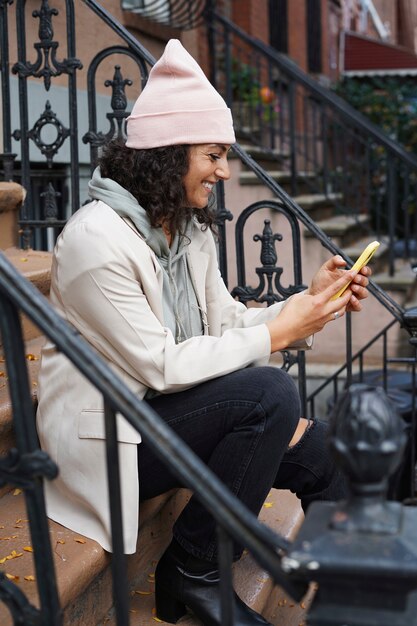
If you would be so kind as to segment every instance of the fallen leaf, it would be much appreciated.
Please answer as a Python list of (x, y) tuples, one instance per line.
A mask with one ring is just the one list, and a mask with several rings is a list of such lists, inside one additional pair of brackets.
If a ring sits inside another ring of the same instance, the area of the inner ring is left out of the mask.
[(135, 590), (135, 592), (133, 593), (140, 595), (150, 595), (153, 593), (150, 591), (145, 591), (139, 590)]
[(6, 562), (8, 560), (10, 560), (23, 556), (23, 553), (19, 553), (15, 550), (11, 550), (13, 551), (8, 555), (7, 556), (0, 559), (0, 564), (2, 564)]
[(86, 540), (84, 539), (78, 538), (74, 538), (74, 541), (81, 544), (85, 544), (86, 542)]
[(0, 372), (0, 377), (5, 377), (5, 372), (3, 371)]
[(15, 525), (14, 528), (19, 528), (20, 529), (24, 527), (21, 525)]
[(270, 508), (272, 507), (274, 503), (272, 502), (265, 502), (263, 506), (266, 508)]
[(6, 572), (6, 577), (11, 580), (13, 580), (17, 582), (18, 582), (20, 578), (19, 577), (19, 576), (14, 575), (7, 573)]
[(16, 488), (13, 493), (13, 496), (16, 496), (22, 493), (22, 490), (17, 488)]
[(26, 355), (26, 359), (30, 361), (34, 361), (39, 360), (39, 357), (38, 357), (33, 354), (30, 353)]
[(32, 582), (36, 580), (35, 576), (33, 575), (26, 575), (28, 576), (24, 576), (24, 580)]
[(59, 539), (61, 540), (57, 540), (56, 543), (59, 544), (65, 544), (65, 540)]
[(155, 616), (154, 615), (152, 619), (156, 621), (157, 622), (161, 623), (163, 621), (159, 619), (159, 618)]
[(29, 552), (33, 552), (33, 547), (29, 546), (25, 546), (23, 549), (24, 551)]
[(20, 258), (20, 261), (23, 262), (27, 262), (28, 260), (28, 258)]

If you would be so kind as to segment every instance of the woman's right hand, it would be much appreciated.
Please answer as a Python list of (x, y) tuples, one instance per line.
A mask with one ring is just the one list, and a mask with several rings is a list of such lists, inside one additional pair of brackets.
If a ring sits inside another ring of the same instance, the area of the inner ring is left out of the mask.
[(353, 271), (346, 271), (343, 276), (317, 295), (310, 295), (304, 292), (291, 296), (277, 317), (267, 323), (271, 338), (271, 352), (282, 350), (298, 341), (318, 332), (330, 321), (335, 320), (335, 313), (339, 313), (336, 317), (340, 317), (344, 315), (352, 294), (351, 290), (347, 288), (342, 296), (333, 301), (330, 299), (356, 276), (357, 272)]

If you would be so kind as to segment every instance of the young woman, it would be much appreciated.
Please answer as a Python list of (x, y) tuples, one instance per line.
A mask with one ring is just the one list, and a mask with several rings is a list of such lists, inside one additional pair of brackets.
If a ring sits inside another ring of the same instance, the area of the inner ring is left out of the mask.
[[(348, 310), (359, 311), (366, 292), (368, 269), (357, 275), (345, 269), (342, 257), (333, 257), (318, 271), (309, 289), (267, 309), (248, 309), (230, 296), (219, 274), (215, 241), (212, 233), (213, 215), (208, 206), (216, 182), (230, 178), (227, 154), (235, 139), (230, 111), (194, 61), (177, 40), (171, 40), (150, 74), (146, 88), (139, 97), (127, 123), (127, 143), (111, 142), (105, 149), (90, 183), (91, 201), (71, 218), (56, 244), (52, 272), (51, 300), (60, 312), (100, 354), (137, 395), (145, 399), (250, 510), (257, 515), (271, 487), (288, 488), (298, 494), (305, 509), (312, 500), (343, 498), (345, 486), (327, 453), (324, 423), (301, 418), (297, 390), (288, 373), (267, 365), (271, 353), (288, 347), (311, 347), (311, 336)], [(59, 477), (47, 486), (48, 515), (53, 519), (97, 541), (107, 550), (111, 550), (102, 397), (52, 345), (47, 343), (43, 352), (39, 388), (38, 429), (41, 443), (60, 467)], [(175, 524), (173, 540), (155, 570), (157, 617), (175, 623), (189, 607), (206, 625), (220, 625), (216, 537), (214, 520), (193, 496)], [(175, 479), (124, 419), (118, 418), (125, 549), (128, 554), (136, 550), (139, 500), (153, 497), (179, 484)], [(267, 624), (237, 597), (236, 625)], [(353, 277), (353, 283), (336, 302), (330, 298)], [(235, 558), (240, 556), (241, 546), (235, 545)]]

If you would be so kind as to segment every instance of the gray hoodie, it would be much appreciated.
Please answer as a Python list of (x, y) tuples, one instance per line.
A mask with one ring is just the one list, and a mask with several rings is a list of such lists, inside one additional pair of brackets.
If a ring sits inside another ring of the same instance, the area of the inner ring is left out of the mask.
[(182, 237), (176, 234), (170, 248), (162, 228), (152, 228), (147, 213), (139, 204), (132, 194), (110, 178), (102, 178), (97, 166), (89, 183), (89, 194), (92, 199), (101, 200), (109, 206), (122, 217), (128, 217), (134, 224), (156, 256), (163, 273), (163, 309), (165, 326), (170, 329), (177, 344), (193, 336), (204, 334), (201, 314), (190, 275), (187, 261), (186, 250), (196, 226), (191, 219), (187, 224), (185, 233)]

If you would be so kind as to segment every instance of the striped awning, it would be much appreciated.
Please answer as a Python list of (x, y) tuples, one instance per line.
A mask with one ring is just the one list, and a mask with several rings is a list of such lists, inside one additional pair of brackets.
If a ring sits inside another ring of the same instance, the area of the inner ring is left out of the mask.
[(202, 21), (203, 15), (207, 4), (207, 0), (121, 0), (121, 6), (123, 10), (127, 10), (139, 14), (143, 17), (152, 21), (183, 30), (194, 28)]

